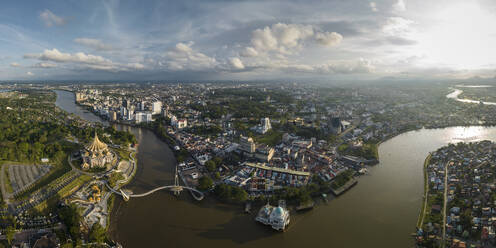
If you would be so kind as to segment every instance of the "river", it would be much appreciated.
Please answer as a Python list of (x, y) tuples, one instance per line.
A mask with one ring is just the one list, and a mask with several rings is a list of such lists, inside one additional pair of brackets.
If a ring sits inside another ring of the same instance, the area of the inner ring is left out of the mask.
[[(410, 233), (414, 232), (417, 219), (422, 204), (423, 186), (423, 163), (428, 153), (444, 145), (461, 141), (496, 140), (496, 127), (451, 127), (442, 129), (423, 129), (402, 134), (382, 143), (379, 147), (380, 163), (369, 169), (369, 174), (360, 178), (358, 184), (345, 194), (303, 214), (291, 214), (292, 222), (286, 232), (278, 233), (265, 226), (256, 223), (251, 216), (244, 214), (241, 206), (233, 206), (218, 203), (211, 199), (205, 199), (200, 202), (194, 201), (189, 194), (182, 194), (178, 199), (168, 192), (158, 192), (146, 197), (133, 199), (128, 202), (117, 200), (111, 216), (111, 236), (125, 247), (278, 247), (390, 247), (413, 247), (414, 243)], [(128, 187), (138, 193), (172, 182), (175, 163), (171, 150), (150, 131), (118, 125), (119, 129), (127, 128), (135, 134), (139, 143), (138, 154), (138, 170), (134, 180)], [(74, 96), (71, 92), (57, 91), (57, 106), (92, 121), (95, 116), (80, 109), (74, 102)]]
[[(481, 101), (479, 101), (468, 99), (464, 99), (458, 98), (459, 95), (463, 93), (463, 91), (458, 89), (454, 89), (454, 91), (446, 96), (448, 98), (454, 99), (460, 102), (469, 103), (473, 103), (480, 104), (481, 102)], [(492, 87), (490, 86), (464, 86), (467, 87), (475, 88), (479, 88)], [(484, 105), (496, 105), (496, 102), (482, 102)]]

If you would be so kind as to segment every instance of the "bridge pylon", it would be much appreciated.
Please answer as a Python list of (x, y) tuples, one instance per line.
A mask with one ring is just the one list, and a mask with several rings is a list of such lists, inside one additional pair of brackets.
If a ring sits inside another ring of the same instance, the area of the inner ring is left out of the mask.
[(129, 201), (130, 198), (128, 194), (127, 194), (121, 189), (120, 188), (120, 192), (124, 200), (125, 201)]
[(182, 190), (183, 190), (182, 186), (179, 185), (179, 181), (177, 165), (176, 164), (175, 172), (175, 176), (174, 187), (171, 188), (171, 191), (173, 191), (174, 195), (179, 196)]

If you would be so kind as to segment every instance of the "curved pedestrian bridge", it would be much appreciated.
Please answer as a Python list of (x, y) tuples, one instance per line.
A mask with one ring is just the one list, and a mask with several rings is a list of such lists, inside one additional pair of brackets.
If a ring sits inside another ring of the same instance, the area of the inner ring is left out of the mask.
[(158, 187), (147, 192), (139, 194), (135, 194), (131, 192), (126, 193), (126, 192), (121, 189), (118, 191), (112, 188), (107, 184), (106, 184), (109, 189), (114, 193), (122, 196), (126, 202), (130, 198), (134, 198), (143, 197), (147, 196), (157, 191), (162, 190), (168, 190), (173, 191), (175, 195), (179, 195), (181, 191), (185, 190), (183, 189), (189, 190), (194, 199), (199, 201), (204, 198), (204, 194), (200, 191), (197, 190), (197, 189), (185, 186), (174, 185), (170, 185)]

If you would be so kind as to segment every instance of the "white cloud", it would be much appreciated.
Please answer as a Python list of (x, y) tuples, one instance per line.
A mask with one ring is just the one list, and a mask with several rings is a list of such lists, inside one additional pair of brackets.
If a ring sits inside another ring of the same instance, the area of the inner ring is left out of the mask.
[(143, 64), (139, 63), (129, 63), (125, 65), (126, 68), (131, 69), (140, 70), (145, 69), (145, 66)]
[(393, 5), (393, 10), (397, 12), (402, 12), (406, 11), (406, 5), (404, 0), (399, 0), (394, 4)]
[(324, 46), (332, 46), (340, 43), (343, 38), (339, 33), (333, 32), (322, 32), (313, 26), (309, 25), (293, 24), (277, 23), (275, 24), (254, 30), (251, 38), (250, 45), (243, 48), (239, 55), (246, 57), (254, 57), (271, 53), (276, 55), (290, 55), (300, 51), (308, 40)]
[[(71, 63), (81, 65), (80, 68), (88, 68), (97, 70), (116, 71), (140, 70), (145, 68), (145, 66), (139, 63), (131, 63), (127, 64), (115, 63), (108, 59), (101, 56), (95, 55), (87, 54), (80, 52), (72, 54), (70, 53), (63, 53), (54, 48), (55, 49), (50, 50), (46, 50), (40, 54), (25, 54), (23, 58), (32, 59), (36, 59), (44, 61), (50, 61), (58, 63)], [(56, 66), (56, 65), (48, 63), (38, 63), (38, 68), (48, 68)]]
[(240, 70), (244, 69), (245, 67), (243, 63), (239, 58), (235, 57), (234, 58), (230, 58), (229, 61), (230, 65), (235, 69)]
[(21, 67), (21, 65), (19, 63), (15, 62), (14, 62), (9, 65), (12, 67)]
[(386, 34), (392, 36), (404, 37), (408, 35), (412, 30), (410, 26), (415, 23), (414, 21), (400, 17), (392, 17), (388, 18), (385, 25), (383, 26), (382, 31)]
[(35, 75), (31, 72), (29, 70), (26, 74), (29, 76), (33, 76)]
[(343, 36), (338, 33), (334, 32), (320, 32), (322, 33), (317, 33), (315, 36), (316, 41), (320, 44), (326, 46), (331, 46), (339, 44), (342, 41), (343, 37)]
[(252, 47), (245, 47), (240, 53), (241, 56), (248, 57), (253, 57), (258, 56), (258, 54), (257, 50), (256, 50)]
[(39, 16), (42, 21), (44, 22), (45, 26), (50, 27), (54, 25), (60, 26), (66, 24), (66, 19), (65, 19), (54, 14), (54, 13), (47, 9), (45, 9), (45, 10), (41, 12)]
[(88, 38), (77, 38), (73, 41), (79, 44), (96, 50), (103, 51), (108, 51), (113, 49), (112, 45), (106, 44), (100, 40), (96, 39)]
[(378, 11), (377, 6), (378, 5), (374, 2), (370, 2), (369, 5), (371, 9), (373, 12), (377, 12)]
[(57, 65), (52, 63), (40, 62), (41, 63), (37, 63), (32, 66), (34, 68), (52, 68), (57, 67)]
[(176, 46), (165, 53), (166, 61), (164, 61), (168, 68), (172, 70), (203, 70), (215, 68), (217, 66), (217, 62), (215, 58), (210, 57), (200, 52), (196, 51), (192, 48), (193, 42), (185, 43), (180, 42), (175, 45)]
[(250, 64), (248, 67), (252, 69), (264, 71), (280, 71), (288, 73), (302, 73), (325, 74), (367, 74), (376, 72), (376, 67), (373, 61), (362, 58), (357, 59), (347, 60), (338, 60), (325, 63), (309, 64), (294, 63), (286, 60), (273, 60), (264, 62), (260, 62), (260, 61), (255, 64)]
[(301, 48), (301, 42), (310, 37), (314, 35), (313, 27), (309, 25), (291, 24), (278, 23), (271, 26), (272, 27), (267, 26), (262, 29), (256, 29), (252, 34), (251, 45), (252, 43), (253, 48), (257, 50), (257, 52), (263, 52), (274, 51), (286, 54), (291, 54), (293, 49), (297, 49)]
[(68, 53), (63, 53), (54, 48), (55, 49), (49, 50), (44, 50), (44, 52), (40, 54), (28, 54), (24, 55), (24, 58), (33, 58), (41, 60), (63, 63), (71, 62), (87, 64), (113, 64), (110, 60), (97, 55), (86, 54), (81, 52), (76, 53), (72, 54)]

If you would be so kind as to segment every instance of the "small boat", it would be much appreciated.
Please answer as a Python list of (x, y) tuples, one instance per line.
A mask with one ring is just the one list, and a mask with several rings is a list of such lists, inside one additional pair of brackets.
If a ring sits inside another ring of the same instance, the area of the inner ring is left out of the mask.
[(326, 202), (328, 202), (327, 195), (328, 194), (322, 193), (323, 200)]
[(251, 202), (246, 202), (245, 207), (245, 213), (251, 213)]

